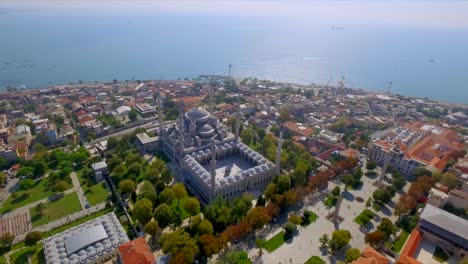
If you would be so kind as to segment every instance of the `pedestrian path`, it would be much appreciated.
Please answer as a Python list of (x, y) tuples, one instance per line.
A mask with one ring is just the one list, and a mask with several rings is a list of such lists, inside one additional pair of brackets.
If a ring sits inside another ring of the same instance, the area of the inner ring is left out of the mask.
[(86, 205), (88, 202), (86, 197), (84, 193), (82, 187), (81, 189), (81, 184), (75, 171), (70, 174), (74, 188), (75, 189), (79, 199), (82, 209), (86, 209)]

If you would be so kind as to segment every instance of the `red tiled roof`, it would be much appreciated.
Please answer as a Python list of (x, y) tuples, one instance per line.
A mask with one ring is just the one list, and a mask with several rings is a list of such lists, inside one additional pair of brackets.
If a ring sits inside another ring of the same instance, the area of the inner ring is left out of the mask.
[(119, 253), (122, 260), (123, 264), (154, 264), (156, 260), (154, 255), (151, 252), (149, 246), (148, 246), (144, 237), (141, 237), (120, 245), (118, 248)]
[(422, 232), (416, 228), (411, 232), (411, 233), (404, 247), (401, 252), (399, 259), (397, 260), (397, 264), (422, 264), (422, 263), (415, 259), (413, 257), (422, 240)]

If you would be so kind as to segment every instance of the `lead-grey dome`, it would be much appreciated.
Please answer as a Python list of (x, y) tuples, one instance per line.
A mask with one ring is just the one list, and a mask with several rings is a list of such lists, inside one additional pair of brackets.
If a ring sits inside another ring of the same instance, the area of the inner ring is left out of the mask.
[(208, 124), (204, 124), (206, 125), (203, 125), (200, 129), (198, 134), (201, 136), (209, 136), (213, 135), (215, 131), (213, 127), (210, 125)]
[(191, 120), (197, 121), (200, 120), (208, 119), (208, 118), (210, 115), (210, 113), (206, 110), (203, 108), (192, 108), (192, 109), (185, 113), (185, 115), (186, 119)]

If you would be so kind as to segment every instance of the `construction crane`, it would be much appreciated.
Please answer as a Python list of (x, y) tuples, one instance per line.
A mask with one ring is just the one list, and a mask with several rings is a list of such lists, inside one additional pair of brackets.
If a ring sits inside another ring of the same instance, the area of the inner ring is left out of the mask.
[(326, 85), (326, 88), (328, 89), (331, 87), (329, 86), (332, 80), (333, 80), (333, 76), (331, 76)]
[(340, 80), (338, 82), (338, 92), (342, 92), (340, 94), (340, 99), (343, 100), (344, 100), (345, 92), (345, 88), (344, 81), (345, 77), (342, 75)]
[(390, 81), (386, 83), (387, 87), (386, 90), (388, 95), (389, 94), (391, 93), (391, 89), (393, 84), (393, 81)]

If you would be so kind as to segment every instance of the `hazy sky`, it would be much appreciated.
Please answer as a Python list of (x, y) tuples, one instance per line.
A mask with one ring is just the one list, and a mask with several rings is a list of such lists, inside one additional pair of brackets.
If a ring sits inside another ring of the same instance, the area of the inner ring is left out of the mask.
[(414, 0), (410, 1), (394, 0), (374, 0), (370, 1), (358, 0), (335, 0), (290, 0), (284, 1), (272, 0), (146, 0), (19, 0), (0, 0), (0, 8), (61, 9), (67, 9), (71, 12), (100, 12), (104, 11), (108, 13), (133, 11), (145, 13), (150, 12), (179, 12), (202, 13), (213, 13), (221, 15), (250, 16), (284, 16), (297, 19), (336, 21), (337, 25), (348, 22), (367, 23), (402, 24), (419, 26), (456, 27), (468, 28), (468, 1), (445, 0), (433, 1)]

